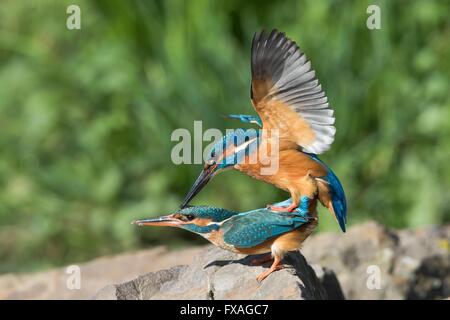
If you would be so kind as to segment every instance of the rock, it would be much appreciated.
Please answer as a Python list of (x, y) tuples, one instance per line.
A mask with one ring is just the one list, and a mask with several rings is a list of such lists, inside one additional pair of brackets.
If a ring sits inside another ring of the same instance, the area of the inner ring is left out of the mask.
[(436, 255), (423, 260), (421, 264), (414, 273), (409, 282), (407, 294), (407, 299), (427, 299), (442, 298), (450, 296), (450, 256), (442, 256)]
[(202, 247), (186, 248), (182, 250), (173, 251), (163, 247), (158, 247), (148, 250), (142, 250), (118, 255), (99, 258), (86, 263), (82, 263), (78, 264), (80, 272), (81, 287), (78, 289), (69, 289), (67, 283), (69, 276), (66, 268), (59, 268), (48, 271), (26, 274), (8, 274), (0, 276), (0, 299), (90, 299), (92, 295), (102, 288), (111, 283), (128, 281), (148, 272), (168, 268), (178, 264), (190, 264), (194, 256), (203, 249)]
[(347, 299), (410, 299), (417, 298), (440, 299), (448, 296), (450, 291), (448, 264), (450, 252), (450, 225), (438, 227), (426, 227), (421, 229), (392, 231), (376, 223), (372, 222), (351, 227), (346, 234), (326, 233), (316, 235), (306, 240), (302, 252), (310, 263), (321, 265), (335, 272)]
[[(211, 300), (256, 299), (328, 299), (328, 294), (322, 283), (317, 277), (313, 269), (299, 252), (290, 253), (285, 259), (286, 268), (272, 274), (260, 284), (256, 280), (257, 275), (271, 264), (256, 267), (248, 264), (253, 257), (245, 257), (211, 246), (200, 254), (190, 266), (178, 266), (167, 270), (163, 270), (146, 274), (128, 282), (106, 287), (96, 294), (94, 299), (207, 299)], [(327, 283), (334, 296), (343, 297), (335, 276), (333, 280)], [(316, 266), (315, 268), (321, 271), (326, 279), (333, 279), (333, 274), (330, 270), (325, 271)]]

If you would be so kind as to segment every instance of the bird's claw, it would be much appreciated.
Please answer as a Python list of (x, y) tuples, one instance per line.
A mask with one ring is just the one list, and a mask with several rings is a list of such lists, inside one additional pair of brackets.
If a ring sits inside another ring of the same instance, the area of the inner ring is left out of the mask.
[(261, 274), (257, 276), (256, 280), (260, 283), (264, 280), (272, 273), (279, 270), (283, 269), (285, 267), (282, 265), (278, 265), (274, 267), (272, 267), (266, 271), (262, 272)]

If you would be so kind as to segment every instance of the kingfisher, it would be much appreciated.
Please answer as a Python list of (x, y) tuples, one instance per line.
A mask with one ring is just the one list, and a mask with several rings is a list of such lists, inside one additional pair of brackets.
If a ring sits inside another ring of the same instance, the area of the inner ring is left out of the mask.
[[(309, 61), (298, 45), (284, 34), (275, 29), (269, 33), (264, 31), (256, 33), (253, 38), (251, 52), (251, 87), (250, 91), (252, 104), (258, 115), (233, 114), (229, 116), (242, 122), (257, 124), (262, 129), (239, 129), (227, 135), (213, 146), (206, 160), (202, 171), (187, 194), (181, 207), (186, 206), (215, 175), (227, 169), (235, 169), (257, 179), (273, 185), (290, 193), (292, 201), (287, 205), (270, 205), (269, 210), (292, 212), (296, 210), (302, 201), (313, 201), (317, 199), (329, 210), (336, 219), (341, 229), (345, 233), (347, 218), (347, 207), (344, 189), (336, 175), (318, 156), (329, 149), (334, 140), (336, 130), (334, 126), (334, 113)], [(261, 153), (264, 149), (269, 158), (277, 162), (277, 170), (269, 175), (262, 170), (268, 165), (262, 161)], [(271, 157), (276, 154), (276, 158)]]
[[(286, 253), (299, 249), (306, 238), (310, 235), (317, 225), (316, 202), (302, 202), (298, 208), (292, 212), (278, 212), (263, 208), (241, 213), (231, 210), (206, 206), (187, 206), (172, 214), (162, 216), (155, 218), (136, 220), (131, 223), (140, 226), (164, 226), (177, 227), (198, 234), (220, 248), (240, 254), (250, 255), (263, 254), (263, 256), (252, 260), (251, 265), (258, 265), (273, 260), (271, 267), (258, 275), (256, 279), (260, 283), (272, 273), (283, 268), (281, 262)], [(278, 205), (289, 205), (293, 200), (287, 199)]]

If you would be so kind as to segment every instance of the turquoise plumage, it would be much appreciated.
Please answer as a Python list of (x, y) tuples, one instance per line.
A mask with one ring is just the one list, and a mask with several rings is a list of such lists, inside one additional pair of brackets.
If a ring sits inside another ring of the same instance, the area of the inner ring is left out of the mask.
[(262, 122), (259, 116), (252, 115), (236, 114), (231, 114), (227, 116), (230, 118), (239, 120), (244, 123), (249, 123), (256, 124), (260, 127), (262, 127)]
[(234, 216), (228, 220), (222, 225), (221, 229), (224, 235), (223, 241), (228, 244), (241, 248), (250, 248), (258, 245), (269, 239), (288, 232), (298, 228), (304, 224), (310, 221), (309, 217), (302, 213), (273, 212), (268, 209), (259, 209), (244, 213)]
[(327, 175), (322, 177), (328, 184), (331, 195), (333, 208), (339, 225), (342, 231), (344, 232), (346, 231), (347, 215), (347, 206), (345, 194), (344, 190), (338, 178), (330, 168), (324, 162), (319, 159), (317, 155), (309, 154), (311, 157), (325, 167), (327, 171)]

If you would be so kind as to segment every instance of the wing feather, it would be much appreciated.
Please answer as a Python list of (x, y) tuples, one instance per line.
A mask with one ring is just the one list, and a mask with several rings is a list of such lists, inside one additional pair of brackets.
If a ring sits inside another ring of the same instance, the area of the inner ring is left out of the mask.
[(334, 140), (335, 131), (333, 110), (329, 106), (328, 99), (318, 80), (310, 62), (294, 41), (286, 37), (284, 33), (273, 30), (269, 33), (263, 31), (256, 33), (252, 41), (251, 62), (252, 79), (251, 92), (252, 102), (262, 121), (264, 129), (278, 129), (281, 140), (286, 140), (302, 147), (305, 152), (319, 154), (329, 149)]

